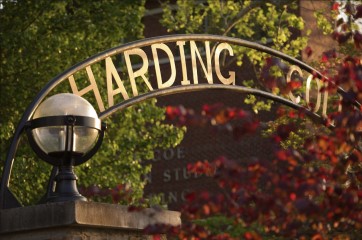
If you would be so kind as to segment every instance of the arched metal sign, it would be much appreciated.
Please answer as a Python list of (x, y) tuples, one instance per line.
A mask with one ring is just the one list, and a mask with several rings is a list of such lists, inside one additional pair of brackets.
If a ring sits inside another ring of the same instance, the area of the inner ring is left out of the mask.
[[(326, 92), (323, 97), (319, 90), (322, 84), (320, 80), (324, 78), (317, 70), (298, 60), (280, 52), (259, 44), (240, 39), (222, 36), (206, 35), (172, 35), (141, 40), (116, 47), (98, 54), (79, 63), (55, 77), (44, 87), (25, 111), (15, 132), (14, 137), (8, 152), (1, 181), (0, 198), (0, 205), (1, 209), (21, 206), (9, 190), (11, 171), (20, 137), (27, 122), (32, 119), (33, 113), (44, 99), (55, 91), (60, 84), (66, 84), (72, 93), (87, 98), (92, 98), (100, 118), (105, 118), (116, 112), (147, 99), (184, 92), (217, 89), (223, 89), (255, 95), (275, 101), (296, 109), (303, 109), (307, 115), (315, 121), (323, 121), (322, 115), (326, 115), (328, 96)], [(297, 73), (301, 79), (304, 71), (308, 76), (305, 81), (305, 94), (298, 96), (291, 92), (287, 93), (284, 97), (261, 89), (250, 88), (237, 83), (237, 71), (225, 69), (222, 63), (222, 58), (237, 57), (240, 48), (255, 50), (261, 54), (281, 59), (287, 67), (288, 71), (285, 76), (286, 82), (290, 81), (292, 73)], [(315, 101), (313, 108), (307, 106), (311, 100), (311, 81), (315, 81), (314, 87)], [(161, 70), (161, 66), (164, 62), (170, 75), (165, 76)], [(338, 88), (338, 94), (345, 95), (344, 89)], [(151, 79), (149, 74), (150, 70), (155, 74)], [(304, 100), (304, 105), (299, 104), (302, 96)]]

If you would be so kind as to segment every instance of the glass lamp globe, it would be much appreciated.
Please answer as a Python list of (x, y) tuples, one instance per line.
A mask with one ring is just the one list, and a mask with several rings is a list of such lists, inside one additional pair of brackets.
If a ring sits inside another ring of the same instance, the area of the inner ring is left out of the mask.
[[(34, 139), (38, 146), (47, 154), (51, 156), (62, 156), (65, 151), (71, 151), (76, 156), (82, 156), (92, 148), (96, 141), (98, 136), (98, 130), (82, 126), (74, 126), (73, 136), (69, 133), (67, 137), (67, 126), (48, 126), (33, 129), (32, 131)], [(60, 93), (52, 96), (44, 101), (37, 109), (34, 114), (33, 119), (44, 117), (73, 115), (74, 116), (83, 116), (98, 119), (97, 113), (89, 102), (82, 98), (76, 95), (68, 93)], [(69, 146), (65, 146), (67, 141)]]

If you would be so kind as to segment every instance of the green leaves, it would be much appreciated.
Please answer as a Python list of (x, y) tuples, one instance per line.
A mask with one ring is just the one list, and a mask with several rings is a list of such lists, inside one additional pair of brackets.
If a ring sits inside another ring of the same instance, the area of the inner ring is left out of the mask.
[(333, 28), (330, 20), (327, 19), (325, 15), (321, 12), (320, 11), (316, 11), (314, 14), (315, 17), (317, 21), (317, 25), (319, 29), (321, 29), (324, 35), (328, 35), (332, 33), (333, 32)]
[[(298, 1), (220, 1), (210, 0), (202, 2), (196, 1), (177, 0), (176, 5), (163, 5), (164, 11), (161, 23), (167, 28), (169, 32), (186, 33), (205, 33), (230, 36), (264, 44), (291, 56), (295, 57), (299, 57), (302, 50), (306, 47), (307, 41), (307, 36), (297, 36), (295, 33), (304, 29), (304, 23), (303, 19), (294, 13), (298, 6)], [(253, 66), (253, 73), (256, 77), (253, 88), (262, 86), (258, 78), (265, 59), (268, 55), (248, 48), (233, 46), (234, 55), (235, 61), (238, 66), (251, 63)], [(268, 103), (261, 102), (259, 104), (254, 103), (254, 111), (258, 111), (258, 105), (262, 108), (268, 108)]]
[(189, 33), (193, 33), (197, 31), (202, 25), (207, 12), (202, 4), (197, 1), (193, 0), (178, 0), (177, 2), (178, 10), (175, 12), (170, 4), (166, 1), (162, 3), (163, 11), (163, 18), (161, 19), (161, 23), (166, 26), (168, 26), (168, 31), (172, 31)]
[(143, 164), (146, 161), (154, 158), (153, 154), (153, 150), (157, 148), (167, 148), (178, 144), (183, 139), (183, 130), (174, 128), (173, 126), (161, 123), (165, 117), (164, 110), (155, 105), (156, 101), (152, 100), (148, 102), (140, 104), (117, 114), (113, 115), (108, 121), (107, 135), (99, 153), (95, 156), (84, 166), (80, 166), (81, 170), (78, 175), (79, 175), (82, 186), (88, 187), (92, 186), (96, 183), (99, 188), (110, 189), (120, 184), (127, 185), (132, 191), (131, 197), (128, 203), (120, 202), (124, 204), (135, 204), (143, 195), (143, 188), (145, 184), (143, 176), (150, 172), (150, 167)]
[[(126, 42), (132, 41), (143, 37), (143, 25), (141, 21), (145, 11), (144, 0), (102, 1), (83, 1), (77, 0), (55, 1), (9, 1), (5, 0), (0, 11), (0, 85), (1, 93), (0, 124), (1, 168), (3, 167), (6, 153), (17, 123), (26, 107), (47, 82), (57, 75), (73, 65), (97, 53)], [(183, 136), (183, 131), (163, 123), (164, 117), (164, 109), (157, 107), (154, 101), (150, 101), (116, 115), (108, 120), (108, 129), (104, 143), (99, 153), (83, 166), (78, 167), (74, 170), (80, 178), (79, 185), (88, 187), (95, 183), (104, 188), (112, 188), (121, 184), (128, 184), (132, 191), (130, 202), (141, 198), (144, 181), (142, 176), (150, 171), (150, 167), (142, 166), (141, 161), (152, 158), (154, 148), (166, 148), (179, 143)], [(21, 141), (16, 157), (11, 183), (11, 188), (25, 205), (32, 204), (38, 201), (45, 192), (45, 188), (50, 171), (50, 166), (37, 159), (29, 148), (26, 139)], [(100, 80), (101, 72), (94, 65), (93, 69), (96, 78)], [(68, 88), (70, 86), (59, 86), (58, 91)]]

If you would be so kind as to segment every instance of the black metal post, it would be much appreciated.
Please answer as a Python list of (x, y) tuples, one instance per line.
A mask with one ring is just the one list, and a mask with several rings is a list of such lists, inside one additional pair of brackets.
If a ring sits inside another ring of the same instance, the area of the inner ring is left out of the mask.
[(87, 199), (79, 193), (76, 183), (77, 179), (78, 179), (74, 172), (74, 167), (70, 165), (66, 166), (63, 166), (59, 167), (59, 171), (57, 176), (55, 177), (56, 185), (55, 192), (45, 201), (48, 202), (56, 202), (73, 201), (78, 200), (83, 201), (87, 201)]

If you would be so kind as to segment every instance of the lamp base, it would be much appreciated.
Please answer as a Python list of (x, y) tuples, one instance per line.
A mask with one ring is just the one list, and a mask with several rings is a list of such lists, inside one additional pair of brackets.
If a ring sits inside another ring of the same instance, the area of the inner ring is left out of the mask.
[(75, 200), (82, 201), (87, 201), (87, 199), (79, 193), (76, 183), (77, 179), (78, 179), (73, 170), (75, 168), (72, 166), (62, 166), (59, 168), (59, 172), (57, 176), (55, 177), (56, 185), (55, 191), (51, 196), (47, 198), (46, 202), (56, 202), (77, 201)]
[(76, 201), (87, 201), (87, 198), (86, 198), (80, 194), (78, 196), (72, 195), (55, 195), (50, 197), (45, 201), (48, 202), (59, 202)]

